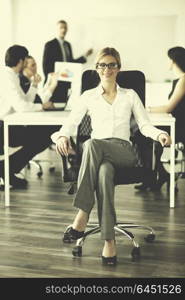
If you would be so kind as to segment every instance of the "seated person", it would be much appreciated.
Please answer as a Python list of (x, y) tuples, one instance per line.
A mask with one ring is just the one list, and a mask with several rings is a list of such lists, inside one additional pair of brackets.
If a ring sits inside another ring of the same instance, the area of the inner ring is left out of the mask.
[[(170, 68), (173, 72), (176, 79), (172, 82), (172, 89), (169, 95), (169, 101), (166, 105), (150, 107), (147, 108), (148, 111), (154, 113), (170, 113), (176, 118), (175, 131), (175, 143), (181, 142), (185, 144), (185, 129), (184, 131), (185, 125), (185, 48), (181, 47), (174, 47), (168, 50), (168, 57), (170, 61)], [(157, 167), (158, 175), (158, 179), (157, 184), (155, 189), (160, 190), (164, 183), (169, 183), (170, 179), (170, 175), (165, 169), (161, 161), (161, 155), (158, 155)], [(147, 184), (143, 183), (143, 184), (135, 188), (142, 190), (149, 188)], [(164, 130), (169, 131), (169, 126)]]
[[(27, 57), (28, 51), (24, 46), (14, 45), (6, 50), (5, 62), (6, 66), (1, 69), (0, 101), (0, 120), (2, 121), (8, 115), (15, 112), (21, 112), (34, 111), (38, 110), (38, 105), (41, 111), (43, 107), (49, 103), (48, 98), (42, 99), (42, 104), (34, 104), (35, 97), (37, 93), (37, 86), (40, 80), (39, 76), (34, 76), (27, 93), (24, 93), (21, 87), (18, 75), (23, 70), (25, 58)], [(15, 174), (19, 173), (35, 155), (46, 149), (51, 143), (50, 135), (60, 127), (56, 126), (34, 126), (10, 126), (9, 133), (9, 146), (14, 147), (23, 146), (20, 150), (10, 156), (10, 184), (15, 188), (23, 188), (27, 186), (27, 180), (18, 178)], [(1, 146), (1, 152), (2, 154), (4, 149), (3, 128), (3, 122), (1, 122), (0, 132)], [(0, 161), (0, 177), (4, 178), (4, 161)]]
[[(25, 60), (24, 67), (22, 71), (19, 75), (20, 79), (20, 84), (24, 92), (27, 93), (30, 87), (32, 81), (36, 76), (39, 83), (41, 80), (40, 76), (37, 72), (37, 65), (35, 60), (32, 56), (28, 56)], [(47, 81), (43, 88), (39, 89), (38, 92), (35, 97), (34, 102), (35, 103), (42, 103), (43, 101), (42, 99), (47, 100), (45, 99), (50, 100), (51, 97), (57, 85), (57, 80), (58, 74), (54, 73), (50, 73), (49, 72)], [(49, 103), (45, 104), (46, 109), (49, 108), (54, 108), (54, 104), (50, 101)], [(44, 103), (46, 102), (45, 100)]]
[(130, 141), (130, 118), (133, 113), (142, 134), (153, 139), (158, 141), (163, 145), (169, 145), (171, 141), (169, 135), (165, 132), (154, 127), (149, 120), (147, 114), (139, 97), (134, 90), (122, 88), (117, 85), (116, 80), (117, 75), (121, 67), (121, 61), (119, 53), (116, 49), (107, 47), (101, 50), (98, 55), (96, 61), (96, 70), (100, 78), (100, 83), (98, 87), (84, 92), (61, 129), (52, 135), (52, 139), (56, 144), (57, 153), (67, 156), (71, 150), (71, 146), (69, 137), (73, 134), (73, 130), (81, 121), (84, 115), (88, 112), (91, 117), (92, 131), (91, 138), (84, 143), (81, 166), (79, 170), (77, 191), (74, 201), (74, 206), (78, 208), (79, 210), (74, 220), (72, 227), (69, 227), (67, 232), (70, 239), (76, 240), (83, 236), (88, 219), (95, 202), (95, 198), (94, 191), (96, 193), (99, 223), (101, 227), (101, 237), (105, 242), (102, 253), (102, 263), (106, 265), (115, 265), (117, 260), (116, 255), (115, 235), (114, 228), (116, 221), (116, 214), (114, 204), (114, 176), (115, 168), (120, 167), (132, 167), (136, 165), (137, 161), (136, 154)]

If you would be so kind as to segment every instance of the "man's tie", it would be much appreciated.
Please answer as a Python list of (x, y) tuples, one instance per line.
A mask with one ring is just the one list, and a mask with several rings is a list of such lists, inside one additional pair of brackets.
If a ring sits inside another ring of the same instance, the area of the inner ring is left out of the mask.
[(61, 48), (63, 57), (63, 61), (66, 62), (67, 60), (67, 58), (65, 48), (64, 42), (62, 43), (61, 44)]
[(69, 61), (69, 57), (70, 57), (69, 53), (69, 49), (67, 44), (64, 40), (63, 46), (65, 54), (65, 61)]

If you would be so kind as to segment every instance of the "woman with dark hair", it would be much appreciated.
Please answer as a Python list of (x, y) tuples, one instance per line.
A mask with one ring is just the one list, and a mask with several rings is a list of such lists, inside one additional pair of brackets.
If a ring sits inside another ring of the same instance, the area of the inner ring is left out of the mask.
[[(167, 53), (170, 61), (170, 70), (172, 70), (176, 78), (172, 83), (172, 89), (169, 95), (169, 100), (166, 105), (151, 107), (147, 107), (147, 111), (154, 113), (170, 113), (176, 118), (175, 133), (175, 142), (181, 142), (185, 144), (185, 48), (181, 47), (174, 47), (169, 49)], [(168, 184), (170, 180), (170, 176), (168, 172), (164, 168), (160, 160), (160, 155), (158, 158), (158, 180), (155, 189), (160, 189), (164, 183)], [(148, 185), (143, 184), (135, 187), (138, 189), (143, 190), (148, 188)], [(166, 128), (164, 129), (167, 131), (170, 129)]]
[(156, 113), (171, 113), (176, 119), (176, 130), (175, 134), (176, 138), (176, 142), (180, 141), (185, 142), (185, 130), (181, 130), (183, 128), (185, 129), (185, 48), (181, 47), (175, 47), (168, 50), (168, 56), (170, 60), (170, 68), (173, 72), (176, 78), (173, 82), (172, 85), (172, 89), (169, 95), (169, 100), (167, 104), (162, 106), (150, 107), (147, 108), (148, 111)]
[(107, 47), (101, 50), (98, 55), (96, 61), (96, 70), (100, 78), (100, 83), (98, 87), (84, 92), (76, 104), (66, 122), (60, 130), (52, 135), (53, 142), (55, 142), (57, 151), (63, 155), (67, 156), (71, 149), (70, 141), (69, 137), (73, 134), (73, 130), (81, 121), (84, 115), (88, 112), (91, 116), (92, 130), (91, 139), (87, 140), (84, 144), (81, 166), (79, 171), (77, 192), (74, 201), (74, 206), (79, 209), (72, 225), (68, 227), (63, 240), (65, 242), (72, 240), (76, 240), (83, 236), (88, 219), (95, 202), (95, 191), (96, 195), (99, 223), (101, 227), (101, 237), (105, 242), (102, 253), (102, 262), (106, 265), (116, 265), (116, 252), (114, 227), (116, 223), (116, 214), (114, 204), (114, 172), (116, 167), (133, 167), (137, 162), (136, 154), (130, 141), (130, 118), (133, 113), (140, 130), (143, 135), (159, 141), (163, 145), (169, 145), (172, 141), (167, 133), (152, 126), (148, 118), (147, 114), (139, 97), (135, 91), (131, 89), (124, 89), (118, 86), (116, 82), (116, 78), (121, 66), (121, 61), (119, 53), (116, 49)]

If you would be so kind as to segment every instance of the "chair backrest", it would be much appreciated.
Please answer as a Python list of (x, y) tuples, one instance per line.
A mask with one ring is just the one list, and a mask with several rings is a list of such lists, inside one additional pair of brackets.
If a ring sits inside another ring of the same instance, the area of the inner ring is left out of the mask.
[[(143, 72), (135, 70), (131, 71), (120, 71), (117, 76), (117, 80), (116, 80), (119, 86), (123, 88), (133, 89), (138, 94), (142, 101), (145, 106), (145, 76)], [(94, 88), (99, 84), (100, 80), (98, 75), (96, 71), (94, 70), (87, 70), (83, 72), (82, 77), (82, 93), (86, 90), (88, 90)]]

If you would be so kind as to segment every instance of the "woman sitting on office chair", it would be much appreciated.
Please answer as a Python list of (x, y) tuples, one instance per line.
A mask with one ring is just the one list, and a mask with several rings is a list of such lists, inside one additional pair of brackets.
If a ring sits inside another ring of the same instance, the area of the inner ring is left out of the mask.
[(137, 159), (130, 140), (130, 118), (133, 113), (142, 134), (160, 142), (163, 145), (169, 145), (171, 142), (169, 135), (165, 132), (158, 129), (151, 125), (146, 112), (140, 99), (134, 90), (121, 88), (117, 85), (116, 80), (117, 75), (121, 67), (121, 62), (119, 53), (113, 48), (106, 48), (101, 50), (98, 55), (96, 61), (96, 70), (100, 78), (100, 83), (98, 87), (84, 92), (80, 98), (77, 104), (73, 109), (69, 118), (60, 130), (52, 135), (52, 139), (56, 144), (56, 149), (58, 153), (66, 156), (71, 152), (71, 147), (69, 138), (72, 134), (74, 129), (81, 121), (83, 117), (87, 112), (91, 115), (92, 129), (91, 139), (87, 140), (84, 144), (81, 166), (79, 171), (77, 192), (74, 201), (74, 206), (79, 209), (72, 225), (68, 227), (67, 233), (70, 239), (76, 240), (83, 236), (86, 225), (91, 211), (94, 205), (95, 199), (94, 192), (96, 192), (99, 222), (101, 227), (101, 237), (105, 242), (102, 253), (102, 262), (106, 265), (115, 265), (117, 260), (116, 252), (114, 226), (116, 222), (116, 215), (114, 205), (114, 171), (116, 167), (131, 167), (135, 166)]
[[(158, 113), (170, 113), (176, 118), (175, 133), (175, 143), (181, 142), (185, 144), (185, 85), (185, 48), (181, 47), (174, 47), (169, 49), (167, 54), (170, 60), (170, 68), (173, 72), (176, 78), (172, 84), (172, 90), (169, 95), (169, 100), (168, 104), (162, 106), (150, 107), (146, 108), (149, 112)], [(169, 183), (170, 179), (170, 176), (163, 166), (162, 162), (160, 160), (161, 156), (159, 154), (157, 166), (158, 176), (157, 184), (155, 187), (155, 191), (156, 189), (160, 190), (160, 189), (164, 183)], [(144, 190), (151, 187), (144, 183), (135, 187), (135, 188), (140, 190)], [(165, 128), (166, 132), (170, 128)]]

